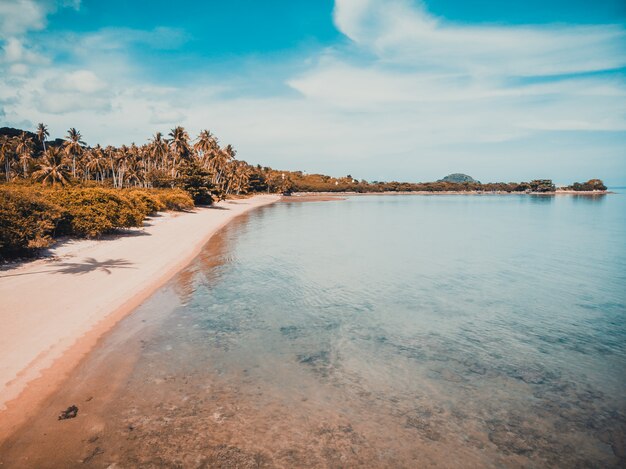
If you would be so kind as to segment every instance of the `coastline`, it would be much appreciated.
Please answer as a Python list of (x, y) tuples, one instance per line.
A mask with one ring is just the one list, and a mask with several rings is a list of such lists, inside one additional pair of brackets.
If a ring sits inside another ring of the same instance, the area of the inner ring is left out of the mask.
[(0, 295), (3, 299), (2, 314), (3, 326), (0, 330), (0, 440), (19, 426), (95, 345), (104, 334), (189, 263), (216, 232), (236, 217), (256, 208), (276, 202), (281, 198), (275, 195), (259, 195), (252, 198), (222, 201), (209, 208), (197, 208), (193, 212), (161, 214), (148, 220), (144, 227), (111, 240), (79, 240), (62, 243), (50, 250), (51, 256), (0, 270)]
[(566, 195), (596, 196), (616, 193), (610, 190), (602, 191), (584, 191), (562, 190), (549, 192), (517, 192), (495, 191), (397, 191), (375, 192), (294, 192), (288, 197), (292, 197), (296, 198), (300, 197), (304, 198), (325, 197), (325, 200), (332, 200), (332, 198), (337, 198), (349, 196), (358, 196), (381, 195), (389, 196), (396, 195), (469, 195), (475, 196), (488, 195), (524, 195), (543, 196)]

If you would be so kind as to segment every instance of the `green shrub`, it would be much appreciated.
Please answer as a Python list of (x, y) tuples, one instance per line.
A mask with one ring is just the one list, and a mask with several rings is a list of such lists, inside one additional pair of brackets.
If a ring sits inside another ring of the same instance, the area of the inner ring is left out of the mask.
[(138, 198), (142, 201), (146, 208), (148, 214), (153, 214), (166, 208), (159, 198), (155, 190), (129, 190), (129, 194), (133, 197)]
[(592, 179), (584, 183), (580, 183), (576, 182), (571, 185), (566, 189), (577, 191), (606, 191), (607, 189), (602, 180), (598, 179)]
[(140, 227), (147, 213), (145, 206), (140, 206), (137, 200), (131, 202), (130, 198), (119, 191), (114, 189), (88, 188), (72, 189), (51, 191), (52, 199), (64, 210), (64, 221), (63, 226), (67, 233), (90, 238), (96, 237), (119, 228)]
[(155, 193), (166, 210), (175, 210), (180, 211), (193, 209), (194, 203), (190, 195), (182, 189), (165, 189), (161, 190), (155, 190)]
[(48, 201), (39, 194), (20, 188), (0, 187), (0, 257), (5, 258), (27, 254), (35, 249), (48, 247), (52, 242), (52, 237), (57, 224), (61, 218), (61, 211), (57, 205)]
[(55, 188), (23, 183), (25, 184), (0, 184), (0, 258), (7, 258), (30, 253), (35, 249), (49, 246), (55, 236), (66, 235), (93, 238), (120, 228), (140, 227), (147, 216), (161, 210), (189, 210), (195, 206), (189, 194), (181, 189), (119, 189), (96, 187), (83, 187), (79, 186)]

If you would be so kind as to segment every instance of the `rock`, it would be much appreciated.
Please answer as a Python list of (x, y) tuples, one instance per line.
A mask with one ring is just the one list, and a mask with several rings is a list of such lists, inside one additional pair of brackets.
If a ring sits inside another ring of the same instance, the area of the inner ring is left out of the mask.
[(77, 416), (78, 412), (78, 407), (74, 405), (70, 406), (66, 410), (61, 412), (58, 418), (58, 420), (62, 420), (75, 418)]

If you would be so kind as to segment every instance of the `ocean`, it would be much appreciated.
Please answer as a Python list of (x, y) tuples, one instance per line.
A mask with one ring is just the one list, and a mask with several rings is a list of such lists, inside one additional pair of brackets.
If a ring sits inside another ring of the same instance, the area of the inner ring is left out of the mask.
[(55, 422), (34, 422), (15, 446), (20, 452), (39, 447), (48, 464), (81, 461), (84, 467), (278, 467), (625, 467), (626, 456), (626, 193), (596, 196), (472, 195), (392, 195), (350, 196), (338, 201), (301, 202), (295, 197), (241, 216), (213, 238), (196, 260), (131, 315), (118, 324), (54, 397), (52, 405), (79, 400), (86, 413), (74, 435), (41, 436)]

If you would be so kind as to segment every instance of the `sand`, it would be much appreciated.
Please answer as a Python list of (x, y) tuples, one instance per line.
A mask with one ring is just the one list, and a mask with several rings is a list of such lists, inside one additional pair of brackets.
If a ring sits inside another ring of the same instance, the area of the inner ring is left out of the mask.
[(250, 210), (280, 200), (276, 195), (260, 195), (252, 198), (220, 202), (211, 208), (200, 208), (188, 213), (166, 213), (149, 219), (144, 227), (123, 235), (101, 240), (77, 240), (64, 242), (52, 248), (45, 258), (0, 270), (0, 421), (4, 421), (0, 434), (9, 431), (23, 420), (29, 410), (15, 401), (28, 401), (30, 408), (48, 396), (97, 342), (102, 335), (193, 259), (214, 233), (234, 218)]

